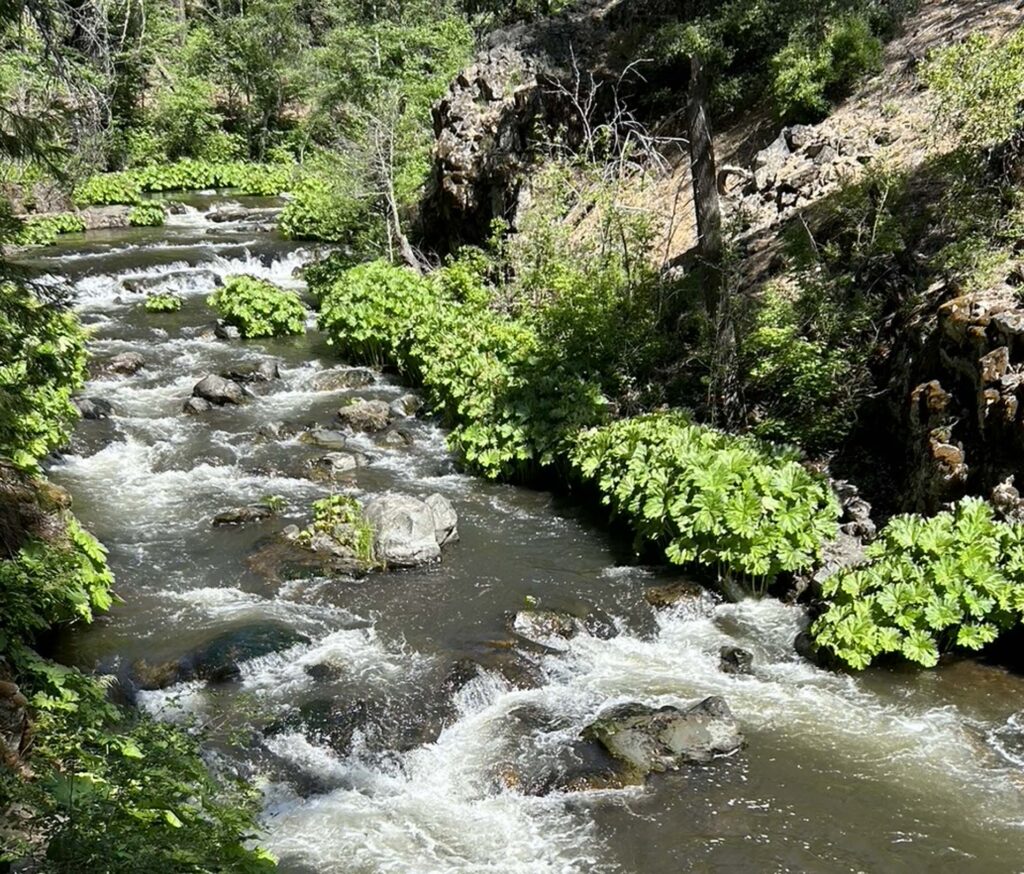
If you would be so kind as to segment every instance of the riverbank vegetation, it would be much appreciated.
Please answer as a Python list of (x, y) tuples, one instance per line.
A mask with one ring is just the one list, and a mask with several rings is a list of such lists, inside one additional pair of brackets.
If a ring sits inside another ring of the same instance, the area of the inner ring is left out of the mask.
[[(692, 250), (672, 250), (689, 163), (679, 150), (701, 116), (736, 121), (762, 104), (773, 125), (823, 120), (885, 63), (884, 47), (913, 7), (904, 2), (704, 2), (638, 22), (625, 12), (614, 50), (651, 58), (639, 85), (624, 71), (600, 97), (590, 71), (527, 87), (535, 67), (518, 68), (498, 88), (478, 70), (476, 106), (497, 107), (493, 127), (440, 145), (438, 102), (488, 33), (499, 46), (575, 5), (568, 2), (334, 2), (317, 6), (260, 0), (243, 5), (147, 3), (9, 6), (0, 11), (0, 245), (42, 245), (85, 228), (79, 209), (113, 204), (131, 207), (130, 225), (158, 226), (166, 214), (155, 194), (226, 187), (242, 195), (289, 196), (278, 223), (284, 236), (332, 245), (306, 273), (324, 335), (345, 360), (388, 367), (425, 390), (429, 409), (450, 429), (449, 446), (466, 468), (489, 478), (566, 487), (600, 498), (646, 549), (734, 591), (780, 593), (818, 568), (846, 519), (830, 478), (854, 475), (889, 519), (860, 562), (810, 586), (817, 646), (854, 670), (895, 657), (932, 667), (946, 651), (978, 651), (1021, 621), (1024, 543), (1016, 506), (995, 508), (983, 500), (1018, 469), (990, 447), (1007, 432), (986, 430), (990, 407), (1016, 422), (1015, 344), (984, 325), (949, 326), (950, 303), (997, 287), (1009, 312), (1020, 285), (1024, 230), (1021, 165), (1024, 52), (1021, 37), (978, 36), (929, 56), (920, 73), (948, 126), (949, 148), (911, 164), (888, 165), (857, 149), (844, 156), (849, 174), (823, 193), (777, 183), (772, 173), (805, 146), (809, 128), (790, 128), (743, 167), (726, 168), (743, 186), (692, 184), (697, 213)], [(45, 870), (265, 871), (274, 863), (246, 843), (255, 829), (252, 793), (206, 772), (195, 737), (111, 703), (104, 683), (43, 659), (31, 649), (52, 628), (90, 620), (116, 597), (104, 550), (75, 520), (65, 496), (40, 477), (47, 456), (67, 443), (85, 373), (85, 335), (60, 292), (0, 262), (0, 675), (33, 737), (5, 751), (0, 787), (22, 824), (4, 837), (1, 861), (30, 858)], [(303, 333), (307, 314), (299, 296), (246, 276), (232, 278), (208, 303), (246, 338)], [(518, 173), (511, 207), (478, 232), (479, 247), (448, 238), (429, 198), (465, 184), (474, 209), (506, 183), (509, 166)], [(352, 527), (355, 551), (368, 555), (369, 534), (348, 498), (319, 501), (308, 536), (338, 525)], [(460, 149), (480, 159), (474, 183), (442, 176), (436, 152)], [(760, 196), (777, 212), (759, 225), (746, 208)], [(814, 143), (814, 167), (851, 143)], [(181, 298), (154, 294), (145, 309), (174, 312)], [(928, 480), (917, 464), (926, 453), (946, 466)], [(940, 387), (909, 412), (906, 399), (932, 382)], [(674, 201), (651, 193), (678, 175)], [(678, 107), (687, 106), (689, 129), (679, 130)], [(952, 465), (970, 449), (979, 461)]]

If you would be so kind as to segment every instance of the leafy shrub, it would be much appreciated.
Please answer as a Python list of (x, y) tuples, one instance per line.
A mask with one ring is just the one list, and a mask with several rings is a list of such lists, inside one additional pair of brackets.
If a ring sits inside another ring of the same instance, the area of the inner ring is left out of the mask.
[(155, 293), (147, 296), (144, 307), (147, 312), (160, 313), (176, 312), (180, 310), (182, 306), (182, 299), (176, 295), (169, 293)]
[(309, 546), (315, 533), (323, 533), (344, 546), (351, 548), (356, 557), (367, 564), (374, 563), (374, 535), (372, 527), (365, 519), (358, 501), (351, 497), (340, 495), (333, 495), (313, 502), (313, 522), (299, 533), (299, 542)]
[(430, 401), (452, 428), (448, 443), (472, 467), (488, 477), (513, 477), (556, 463), (572, 433), (603, 420), (605, 402), (598, 385), (575, 372), (557, 348), (543, 348), (534, 329), (495, 312), (482, 303), (489, 295), (470, 280), (473, 290), (460, 299), (455, 292), (465, 293), (470, 274), (453, 265), (424, 278), (381, 261), (349, 269), (323, 287), (314, 287), (321, 299), (321, 326), (342, 354), (365, 362), (393, 365), (427, 388)]
[(105, 611), (112, 603), (111, 586), (114, 580), (107, 565), (105, 549), (68, 514), (65, 531), (61, 538), (49, 542), (33, 538), (22, 545), (16, 554), (0, 563), (0, 653), (16, 639), (26, 640), (55, 625), (80, 621), (91, 622), (96, 611)]
[(769, 581), (782, 571), (796, 571), (811, 567), (826, 541), (835, 535), (839, 507), (826, 481), (809, 472), (794, 459), (752, 439), (733, 436), (692, 422), (682, 413), (658, 413), (624, 420), (580, 434), (570, 459), (581, 477), (595, 481), (607, 505), (629, 522), (640, 540), (662, 545), (670, 561), (681, 564), (692, 562), (723, 567), (728, 571)]
[(294, 334), (304, 334), (306, 310), (298, 296), (293, 292), (282, 290), (268, 282), (249, 276), (236, 276), (228, 278), (225, 285), (208, 298), (208, 303), (230, 324), (238, 328), (245, 338), (267, 337)]
[(863, 18), (850, 15), (830, 25), (822, 39), (801, 36), (794, 38), (772, 59), (772, 92), (778, 114), (786, 120), (816, 120), (827, 114), (831, 105), (849, 94), (860, 78), (881, 68), (882, 47), (879, 39), (873, 35), (869, 23)]
[(996, 522), (991, 506), (978, 498), (966, 498), (953, 509), (930, 518), (908, 515), (893, 517), (867, 551), (869, 561), (861, 567), (841, 571), (827, 580), (822, 590), (829, 607), (811, 626), (816, 642), (851, 667), (862, 670), (883, 654), (896, 654), (927, 667), (935, 666), (941, 653), (957, 647), (978, 650), (1019, 621), (1024, 611), (1024, 525)]
[(257, 164), (240, 161), (221, 163), (191, 159), (186, 159), (168, 164), (155, 164), (116, 173), (96, 174), (76, 187), (74, 195), (75, 202), (80, 205), (97, 204), (138, 204), (143, 192), (157, 192), (181, 190), (203, 190), (215, 188), (232, 188), (243, 194), (268, 196), (283, 193), (294, 184), (295, 166), (280, 164)]
[(246, 849), (241, 843), (253, 835), (260, 794), (236, 782), (216, 782), (206, 769), (196, 741), (180, 728), (159, 723), (110, 703), (104, 682), (42, 659), (23, 649), (18, 652), (19, 686), (30, 699), (33, 712), (33, 742), (28, 755), (33, 778), (24, 780), (7, 768), (0, 769), (0, 795), (19, 807), (18, 831), (27, 837), (19, 851), (4, 847), (3, 860), (34, 860), (31, 869), (64, 872), (93, 870), (121, 874), (142, 871), (237, 872), (247, 874), (277, 870), (272, 858), (263, 851)]
[(60, 234), (81, 232), (85, 230), (85, 224), (81, 217), (74, 213), (60, 213), (52, 216), (36, 217), (31, 217), (24, 221), (21, 227), (13, 239), (16, 244), (23, 245), (52, 245)]
[(351, 189), (350, 176), (344, 173), (331, 178), (318, 173), (303, 178), (295, 187), (292, 198), (281, 213), (278, 224), (281, 233), (292, 239), (323, 240), (333, 242), (346, 242), (361, 250), (372, 248), (364, 242), (370, 231), (370, 221), (365, 200), (360, 198)]
[(1024, 98), (1024, 31), (1017, 30), (1000, 43), (979, 32), (972, 33), (963, 41), (935, 53), (924, 67), (923, 79), (937, 96), (940, 117), (961, 133), (967, 146), (974, 147), (987, 146), (1004, 141), (1023, 127), (1020, 108)]
[(37, 460), (63, 444), (69, 436), (71, 426), (79, 417), (70, 397), (84, 382), (86, 358), (84, 334), (74, 314), (57, 306), (40, 301), (29, 288), (15, 282), (0, 282), (0, 457), (7, 456), (21, 469), (35, 469)]
[(164, 209), (160, 204), (149, 202), (151, 203), (142, 203), (131, 208), (128, 219), (131, 226), (147, 226), (154, 227), (163, 225), (165, 220), (165, 214)]

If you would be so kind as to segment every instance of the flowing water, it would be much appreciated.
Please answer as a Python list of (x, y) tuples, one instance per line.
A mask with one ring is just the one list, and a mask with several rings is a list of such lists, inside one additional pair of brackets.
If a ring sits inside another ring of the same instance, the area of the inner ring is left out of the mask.
[[(257, 782), (265, 790), (265, 845), (280, 857), (284, 872), (660, 872), (1024, 871), (1024, 681), (968, 661), (931, 672), (874, 672), (857, 678), (820, 671), (793, 654), (801, 612), (773, 601), (724, 605), (707, 598), (656, 614), (644, 601), (644, 588), (671, 580), (667, 573), (635, 566), (592, 518), (543, 493), (485, 482), (456, 472), (436, 424), (415, 419), (400, 426), (412, 443), (360, 436), (353, 443), (372, 458), (346, 488), (356, 495), (390, 490), (447, 496), (459, 512), (461, 538), (435, 567), (359, 578), (315, 578), (273, 584), (250, 570), (245, 560), (262, 540), (289, 523), (305, 524), (309, 503), (328, 489), (306, 477), (306, 462), (324, 453), (293, 436), (306, 426), (327, 427), (345, 397), (395, 398), (405, 390), (385, 375), (359, 390), (317, 391), (316, 374), (339, 364), (313, 327), (305, 338), (248, 342), (215, 340), (205, 298), (221, 276), (248, 272), (301, 291), (295, 272), (312, 254), (250, 222), (212, 223), (208, 213), (221, 199), (197, 196), (163, 228), (99, 232), (65, 241), (24, 260), (71, 284), (98, 363), (126, 350), (143, 354), (147, 365), (133, 376), (96, 376), (84, 392), (113, 404), (111, 419), (84, 422), (50, 476), (70, 490), (81, 519), (107, 544), (124, 604), (60, 642), (60, 656), (85, 668), (122, 672), (142, 658), (151, 665), (179, 658), (227, 635), (264, 642), (225, 683), (192, 681), (138, 694), (138, 703), (163, 719), (196, 720), (211, 730), (210, 762)], [(564, 761), (564, 751), (596, 713), (612, 703), (687, 704), (712, 693), (725, 696), (741, 723), (749, 745), (735, 757), (651, 779), (645, 789), (535, 795), (523, 791), (516, 775), (536, 773), (538, 763)], [(243, 406), (186, 417), (180, 406), (201, 376), (269, 357), (280, 362), (282, 379), (268, 384)], [(530, 597), (545, 607), (598, 616), (603, 633), (585, 633), (547, 649), (514, 643), (506, 622)], [(212, 515), (274, 494), (289, 505), (277, 518), (238, 528), (211, 527)], [(134, 278), (180, 293), (186, 302), (178, 314), (148, 314), (122, 282)], [(720, 671), (718, 649), (729, 643), (755, 654), (751, 676)]]

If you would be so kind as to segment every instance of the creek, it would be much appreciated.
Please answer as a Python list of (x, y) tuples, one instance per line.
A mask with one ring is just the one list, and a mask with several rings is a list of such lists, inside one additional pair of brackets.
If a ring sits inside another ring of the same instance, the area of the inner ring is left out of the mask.
[[(253, 648), (224, 682), (187, 681), (137, 694), (138, 704), (162, 719), (199, 722), (208, 729), (210, 764), (255, 781), (264, 792), (264, 842), (290, 874), (313, 872), (645, 872), (1021, 871), (1024, 848), (1024, 679), (968, 660), (930, 671), (873, 671), (857, 677), (823, 671), (796, 656), (791, 643), (804, 622), (801, 610), (770, 600), (723, 605), (706, 596), (657, 612), (644, 599), (644, 589), (676, 580), (669, 571), (637, 566), (601, 526), (602, 513), (574, 507), (546, 493), (483, 481), (457, 471), (437, 424), (422, 418), (401, 422), (402, 439), (359, 435), (348, 442), (371, 457), (344, 488), (360, 497), (388, 490), (447, 496), (459, 513), (460, 542), (446, 547), (441, 565), (365, 576), (267, 581), (246, 564), (259, 543), (286, 525), (307, 523), (310, 503), (331, 488), (308, 477), (308, 464), (326, 451), (298, 439), (306, 427), (330, 427), (337, 408), (349, 397), (395, 399), (408, 389), (383, 373), (361, 389), (318, 390), (318, 373), (341, 366), (311, 321), (306, 337), (268, 341), (215, 339), (206, 297), (224, 276), (245, 272), (302, 291), (296, 272), (313, 254), (252, 220), (210, 221), (227, 196), (197, 195), (162, 228), (112, 230), (68, 237), (21, 260), (69, 283), (97, 364), (125, 351), (142, 354), (146, 365), (134, 375), (95, 375), (82, 394), (111, 402), (112, 417), (81, 422), (69, 451), (50, 466), (49, 476), (72, 493), (79, 518), (107, 545), (122, 603), (90, 627), (67, 633), (57, 644), (57, 657), (87, 669), (121, 672), (142, 659), (153, 665), (185, 656), (227, 636)], [(645, 788), (534, 795), (523, 791), (518, 777), (558, 758), (602, 708), (624, 701), (686, 705), (713, 693), (727, 699), (747, 737), (747, 748), (729, 758), (649, 779)], [(188, 417), (181, 406), (202, 376), (269, 359), (279, 361), (281, 378), (259, 387), (245, 404)], [(508, 621), (532, 599), (543, 607), (597, 617), (604, 633), (583, 633), (550, 649), (529, 646), (509, 634)], [(281, 495), (288, 505), (277, 517), (241, 527), (212, 527), (213, 515), (271, 495)], [(185, 300), (178, 313), (148, 314), (123, 281), (140, 278)], [(717, 653), (726, 644), (754, 653), (751, 675), (724, 674)], [(236, 197), (246, 207), (273, 209), (275, 202)]]

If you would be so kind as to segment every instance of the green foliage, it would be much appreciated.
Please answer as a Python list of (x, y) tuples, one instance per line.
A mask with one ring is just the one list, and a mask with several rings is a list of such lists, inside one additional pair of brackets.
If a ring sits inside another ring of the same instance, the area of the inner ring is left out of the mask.
[(132, 207), (129, 213), (129, 223), (133, 226), (147, 226), (151, 227), (162, 226), (165, 220), (165, 214), (164, 209), (160, 204), (150, 202), (148, 203), (142, 203)]
[(226, 322), (238, 328), (245, 338), (267, 337), (305, 333), (306, 310), (296, 293), (280, 289), (268, 282), (249, 276), (231, 276), (223, 286), (208, 298), (208, 302)]
[(19, 808), (19, 828), (27, 838), (20, 852), (0, 852), (0, 860), (35, 859), (31, 869), (58, 872), (100, 871), (121, 874), (143, 871), (257, 874), (277, 869), (265, 851), (244, 849), (242, 841), (253, 836), (259, 793), (234, 782), (216, 782), (207, 771), (195, 740), (178, 727), (158, 723), (108, 702), (104, 683), (20, 650), (16, 659), (22, 671), (18, 681), (33, 707), (33, 742), (30, 753), (31, 776), (24, 780), (5, 768), (0, 776), (0, 792)]
[(308, 546), (317, 533), (325, 534), (338, 543), (351, 549), (356, 557), (367, 564), (374, 564), (374, 533), (372, 527), (363, 516), (361, 507), (355, 498), (342, 495), (332, 495), (312, 503), (313, 522), (299, 533), (299, 542)]
[(295, 167), (281, 164), (257, 164), (238, 161), (223, 163), (186, 159), (170, 164), (151, 165), (127, 171), (94, 175), (75, 188), (74, 199), (79, 205), (96, 204), (139, 204), (142, 192), (157, 192), (181, 190), (203, 190), (215, 188), (231, 188), (242, 194), (259, 195), (276, 195), (288, 190), (294, 182)]
[(0, 457), (8, 457), (21, 469), (34, 470), (38, 460), (65, 442), (78, 415), (70, 397), (84, 382), (86, 358), (84, 334), (74, 314), (57, 306), (40, 301), (30, 289), (18, 283), (0, 281)]
[(864, 18), (851, 16), (828, 25), (823, 39), (802, 35), (792, 39), (772, 60), (772, 93), (778, 114), (785, 120), (815, 121), (825, 116), (833, 104), (849, 94), (864, 75), (881, 69), (882, 46), (880, 40), (873, 35), (869, 24)]
[(624, 420), (580, 434), (570, 458), (579, 475), (596, 483), (606, 504), (628, 521), (639, 539), (663, 546), (670, 561), (679, 564), (694, 562), (769, 581), (783, 571), (800, 571), (813, 565), (825, 543), (837, 533), (838, 504), (825, 480), (809, 472), (794, 459), (752, 439), (733, 436), (693, 423), (682, 413), (658, 413)]
[(860, 567), (844, 570), (829, 578), (822, 589), (829, 608), (811, 627), (817, 643), (852, 668), (863, 669), (883, 654), (895, 654), (927, 667), (935, 666), (941, 653), (954, 648), (980, 649), (1024, 616), (1024, 525), (996, 522), (991, 507), (981, 499), (967, 498), (950, 511), (928, 518), (911, 515), (893, 517), (868, 550), (868, 562)]
[(965, 40), (935, 53), (924, 67), (923, 79), (937, 96), (939, 118), (959, 132), (968, 148), (988, 146), (1005, 141), (1022, 128), (1021, 106), (1024, 101), (1024, 32), (1018, 29), (1001, 42), (979, 32), (971, 33)]
[(347, 243), (360, 251), (372, 250), (373, 226), (381, 224), (372, 217), (367, 197), (354, 188), (355, 176), (344, 168), (336, 167), (333, 173), (315, 172), (306, 176), (295, 186), (292, 197), (283, 210), (278, 223), (280, 231), (288, 238)]
[(30, 217), (24, 221), (20, 229), (13, 237), (13, 242), (19, 245), (52, 245), (60, 234), (81, 232), (85, 230), (85, 224), (81, 217), (74, 213), (60, 213), (54, 215), (38, 217)]
[(0, 653), (14, 640), (28, 640), (54, 625), (92, 621), (95, 612), (107, 610), (112, 602), (111, 586), (114, 580), (106, 564), (106, 550), (68, 514), (65, 532), (60, 538), (49, 541), (31, 539), (21, 545), (16, 554), (0, 561)]
[[(393, 365), (427, 388), (430, 402), (452, 428), (448, 443), (472, 468), (489, 477), (512, 477), (554, 464), (564, 450), (567, 439), (579, 429), (604, 419), (604, 402), (599, 386), (578, 371), (554, 348), (542, 348), (536, 331), (481, 304), (488, 296), (464, 265), (447, 267), (426, 278), (380, 261), (352, 268), (317, 291), (321, 299), (320, 324), (341, 354), (362, 361)], [(462, 298), (468, 282), (475, 290)]]
[(147, 312), (156, 313), (167, 313), (180, 311), (182, 305), (182, 301), (180, 297), (171, 293), (154, 293), (147, 296), (144, 303), (144, 307)]

